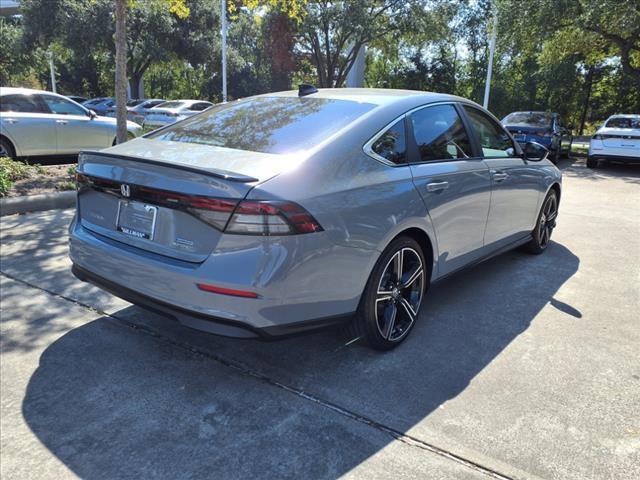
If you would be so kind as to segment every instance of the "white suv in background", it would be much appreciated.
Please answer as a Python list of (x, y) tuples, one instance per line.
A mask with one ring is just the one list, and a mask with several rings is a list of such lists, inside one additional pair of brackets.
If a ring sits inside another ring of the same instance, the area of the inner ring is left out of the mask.
[(626, 114), (624, 115), (614, 115), (608, 118), (604, 124), (596, 133), (591, 140), (587, 160), (587, 167), (592, 168), (597, 168), (600, 160), (628, 163), (640, 163), (640, 115), (636, 114)]

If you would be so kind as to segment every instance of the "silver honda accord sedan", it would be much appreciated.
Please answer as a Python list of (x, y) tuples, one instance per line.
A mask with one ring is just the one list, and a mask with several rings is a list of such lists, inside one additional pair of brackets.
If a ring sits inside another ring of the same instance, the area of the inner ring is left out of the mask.
[(536, 255), (547, 249), (557, 216), (561, 190), (561, 175), (542, 146), (533, 143), (520, 147), (494, 116), (476, 104), (460, 97), (426, 92), (374, 89), (325, 89), (301, 86), (300, 90), (262, 95), (224, 104), (130, 142), (99, 152), (85, 151), (79, 158), (77, 214), (70, 228), (70, 254), (75, 275), (133, 303), (172, 315), (185, 325), (208, 332), (232, 336), (269, 338), (302, 332), (342, 322), (376, 349), (392, 349), (405, 339), (416, 322), (429, 284), (499, 253), (520, 246)]

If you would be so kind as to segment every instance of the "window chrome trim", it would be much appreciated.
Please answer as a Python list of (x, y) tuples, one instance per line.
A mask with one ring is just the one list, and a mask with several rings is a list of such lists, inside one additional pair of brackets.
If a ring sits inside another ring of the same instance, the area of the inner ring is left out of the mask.
[[(405, 144), (407, 144), (407, 136), (406, 127), (404, 123), (409, 112), (406, 112), (393, 120), (379, 131), (362, 147), (365, 154), (378, 161), (386, 165), (395, 167), (408, 165), (410, 163), (397, 164), (385, 158), (373, 151), (373, 145), (384, 133), (401, 120), (403, 123), (405, 139)], [(409, 145), (405, 145), (406, 148)], [(408, 151), (406, 153), (408, 156)]]
[[(392, 167), (400, 167), (429, 162), (439, 162), (452, 161), (452, 159), (435, 159), (422, 162), (409, 162), (401, 164), (397, 164), (392, 162), (373, 151), (372, 146), (387, 130), (400, 120), (406, 121), (409, 115), (417, 111), (434, 106), (443, 105), (452, 105), (454, 106), (459, 103), (463, 105), (467, 102), (457, 101), (439, 101), (415, 107), (400, 115), (393, 120), (380, 130), (369, 140), (364, 144), (362, 148), (365, 154), (379, 162)], [(408, 140), (407, 138), (406, 125), (405, 126), (405, 139)], [(475, 157), (468, 157), (463, 160), (470, 160)], [(459, 113), (456, 110), (456, 114), (460, 117)]]

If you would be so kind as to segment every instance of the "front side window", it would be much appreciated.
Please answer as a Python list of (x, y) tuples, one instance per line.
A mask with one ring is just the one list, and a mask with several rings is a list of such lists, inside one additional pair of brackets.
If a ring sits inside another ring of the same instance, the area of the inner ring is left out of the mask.
[(450, 105), (437, 105), (419, 110), (411, 114), (411, 121), (419, 155), (419, 161), (460, 159), (472, 156), (472, 151), (470, 141), (463, 124), (454, 106)]
[(65, 115), (77, 115), (88, 116), (84, 110), (74, 103), (62, 98), (45, 95), (43, 95), (42, 98), (52, 113), (56, 114)]
[(46, 108), (36, 96), (32, 95), (25, 95), (18, 94), (14, 95), (6, 95), (1, 97), (0, 104), (0, 111), (5, 112), (28, 113), (49, 113)]
[(512, 140), (504, 129), (489, 117), (477, 109), (465, 105), (464, 108), (472, 125), (476, 138), (480, 144), (484, 157), (508, 157), (515, 155), (515, 149)]
[(397, 121), (394, 125), (389, 128), (372, 144), (371, 149), (377, 155), (395, 164), (402, 164), (407, 162), (406, 142), (404, 120), (404, 118)]
[(195, 143), (265, 153), (284, 154), (306, 150), (315, 146), (374, 108), (375, 104), (325, 98), (299, 97), (258, 97), (244, 101), (227, 103), (215, 106), (200, 114), (174, 124), (146, 138), (178, 142)]

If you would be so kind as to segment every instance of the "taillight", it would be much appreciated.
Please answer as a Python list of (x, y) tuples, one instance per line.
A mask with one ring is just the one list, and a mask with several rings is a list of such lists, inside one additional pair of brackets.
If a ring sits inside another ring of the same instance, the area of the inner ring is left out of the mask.
[[(204, 222), (226, 233), (264, 236), (304, 234), (323, 231), (323, 229), (311, 214), (295, 202), (279, 201), (250, 201), (185, 194), (128, 183), (128, 199), (152, 204), (187, 212)], [(91, 189), (120, 197), (123, 195), (120, 182), (76, 172), (77, 190)]]
[(315, 218), (302, 207), (296, 203), (283, 201), (242, 201), (237, 206), (225, 230), (226, 233), (253, 235), (290, 235), (324, 231)]
[(237, 200), (210, 197), (187, 195), (140, 186), (134, 186), (132, 194), (137, 198), (151, 203), (185, 211), (220, 230), (223, 230), (237, 204)]

